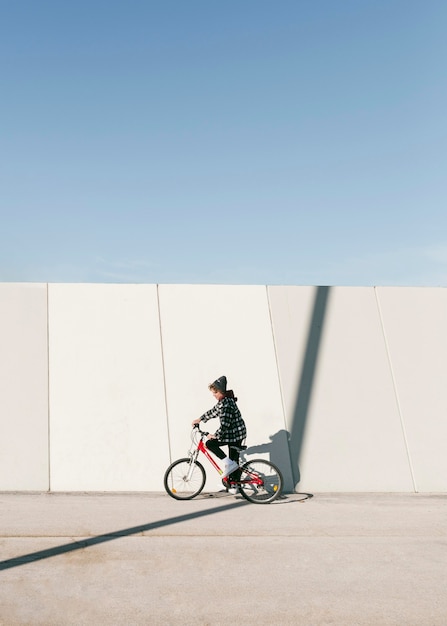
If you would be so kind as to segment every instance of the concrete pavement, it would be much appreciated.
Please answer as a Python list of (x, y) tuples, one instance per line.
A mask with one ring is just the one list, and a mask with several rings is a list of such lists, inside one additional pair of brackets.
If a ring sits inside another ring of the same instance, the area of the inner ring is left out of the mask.
[(289, 494), (269, 505), (254, 505), (224, 493), (202, 495), (191, 501), (177, 502), (163, 493), (135, 494), (40, 494), (0, 493), (0, 625), (88, 625), (191, 624), (217, 626), (231, 623), (245, 625), (390, 625), (445, 626), (447, 622), (447, 494), (313, 494)]

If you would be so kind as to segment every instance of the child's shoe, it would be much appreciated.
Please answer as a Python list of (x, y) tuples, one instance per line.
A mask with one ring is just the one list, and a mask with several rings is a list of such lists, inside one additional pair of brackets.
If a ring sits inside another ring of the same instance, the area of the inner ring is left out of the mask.
[(234, 461), (229, 459), (225, 459), (227, 460), (224, 460), (222, 470), (223, 470), (222, 477), (223, 478), (227, 477), (230, 474), (239, 468), (239, 464)]

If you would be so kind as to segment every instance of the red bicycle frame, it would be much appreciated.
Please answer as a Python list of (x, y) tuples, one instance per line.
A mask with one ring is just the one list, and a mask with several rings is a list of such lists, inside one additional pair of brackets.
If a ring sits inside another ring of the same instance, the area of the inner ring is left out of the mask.
[[(194, 461), (197, 459), (199, 452), (202, 452), (221, 476), (223, 471), (208, 450), (204, 442), (204, 438), (209, 434), (202, 431), (198, 426), (197, 429), (201, 434), (201, 435), (195, 451), (190, 454)], [(254, 472), (246, 469), (244, 471), (247, 476), (247, 479), (241, 480), (242, 479), (237, 480), (231, 479), (228, 476), (222, 480), (230, 485), (243, 484), (248, 484), (263, 485), (264, 483), (263, 479)]]
[[(211, 463), (218, 472), (220, 475), (224, 472), (223, 471), (219, 466), (206, 447), (203, 440), (203, 437), (201, 437), (198, 444), (197, 448), (197, 452), (202, 452)], [(196, 457), (197, 459), (197, 454)]]

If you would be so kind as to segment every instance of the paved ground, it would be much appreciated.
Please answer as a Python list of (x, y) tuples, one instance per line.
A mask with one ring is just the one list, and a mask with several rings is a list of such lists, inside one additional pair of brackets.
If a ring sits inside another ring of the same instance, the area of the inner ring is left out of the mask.
[(228, 494), (203, 495), (190, 502), (177, 502), (165, 494), (0, 494), (0, 624), (91, 625), (228, 625), (363, 625), (446, 626), (447, 618), (447, 494), (416, 495), (380, 494), (339, 494), (289, 495), (270, 505), (253, 505)]

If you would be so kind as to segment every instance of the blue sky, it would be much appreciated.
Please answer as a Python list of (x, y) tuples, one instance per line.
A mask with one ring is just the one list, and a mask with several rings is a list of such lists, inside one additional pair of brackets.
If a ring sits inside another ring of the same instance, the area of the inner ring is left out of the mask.
[(79, 0), (72, 2), (57, 0), (0, 1), (0, 58), (2, 94), (0, 101), (0, 281), (364, 285), (447, 285), (447, 63), (447, 3), (443, 0), (162, 0)]

